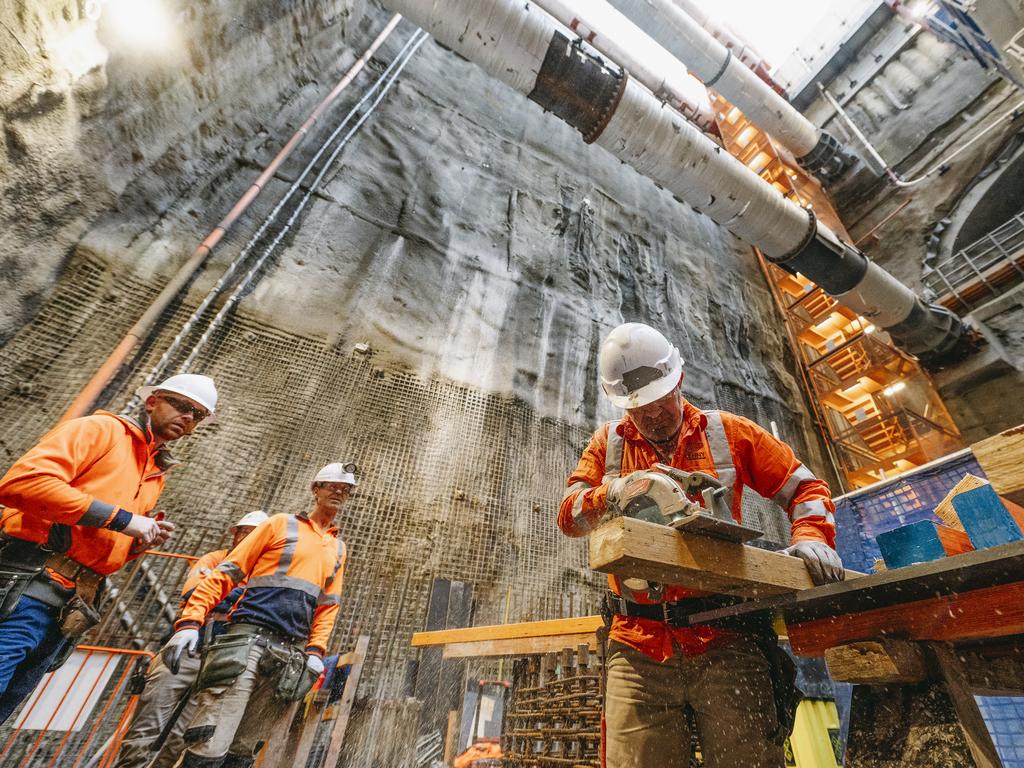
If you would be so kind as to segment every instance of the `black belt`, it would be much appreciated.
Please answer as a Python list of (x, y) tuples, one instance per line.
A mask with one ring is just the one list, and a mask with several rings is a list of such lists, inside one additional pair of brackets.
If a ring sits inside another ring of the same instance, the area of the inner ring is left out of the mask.
[(4, 534), (0, 534), (0, 565), (27, 571), (41, 571), (53, 551), (37, 543), (17, 538)]
[[(607, 592), (605, 598), (605, 608), (609, 613), (634, 618), (641, 618), (663, 622), (674, 627), (687, 627), (692, 626), (688, 618), (692, 615), (744, 602), (743, 598), (724, 596), (717, 596), (685, 598), (677, 601), (651, 604), (641, 604), (626, 599), (611, 592)], [(771, 630), (771, 615), (766, 613), (761, 613), (729, 618), (714, 622), (714, 626), (740, 631), (760, 633)]]

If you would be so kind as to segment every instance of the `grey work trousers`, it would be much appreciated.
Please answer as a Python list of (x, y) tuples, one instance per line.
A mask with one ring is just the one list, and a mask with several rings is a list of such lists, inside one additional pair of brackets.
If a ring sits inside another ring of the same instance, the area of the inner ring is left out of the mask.
[(678, 650), (663, 664), (615, 640), (609, 644), (605, 709), (606, 729), (606, 768), (687, 768), (691, 753), (691, 737), (686, 707), (692, 708), (706, 768), (784, 768), (784, 749), (769, 738), (778, 726), (768, 662), (754, 640), (747, 636), (739, 635), (721, 640), (703, 655), (687, 658)]
[(163, 731), (182, 698), (188, 694), (198, 675), (201, 661), (200, 656), (190, 657), (187, 653), (182, 655), (178, 674), (172, 673), (163, 663), (159, 653), (151, 662), (147, 671), (146, 682), (131, 724), (123, 739), (117, 759), (112, 768), (170, 768), (184, 749), (182, 737), (195, 709), (196, 700), (193, 695), (182, 710), (161, 749), (156, 754), (152, 750), (153, 744)]
[(253, 645), (249, 650), (245, 669), (231, 685), (211, 687), (198, 692), (196, 709), (183, 736), (186, 750), (175, 764), (178, 768), (185, 764), (186, 755), (209, 760), (229, 755), (237, 759), (254, 759), (272, 734), (279, 737), (286, 734), (299, 702), (282, 702), (275, 694), (279, 673), (265, 674), (259, 670), (259, 661), (266, 651), (264, 647)]

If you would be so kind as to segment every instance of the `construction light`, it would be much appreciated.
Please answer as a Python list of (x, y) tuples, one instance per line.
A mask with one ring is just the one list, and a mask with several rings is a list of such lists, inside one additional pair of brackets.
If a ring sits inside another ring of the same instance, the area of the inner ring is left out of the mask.
[(899, 381), (894, 383), (883, 389), (883, 394), (890, 397), (898, 392), (906, 388), (906, 383), (902, 381)]

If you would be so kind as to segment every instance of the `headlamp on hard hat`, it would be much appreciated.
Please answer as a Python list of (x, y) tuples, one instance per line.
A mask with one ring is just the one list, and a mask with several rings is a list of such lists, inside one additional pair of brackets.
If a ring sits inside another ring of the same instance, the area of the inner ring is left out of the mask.
[(357, 465), (353, 462), (335, 462), (322, 467), (317, 473), (313, 479), (311, 484), (313, 488), (323, 483), (344, 483), (354, 487), (358, 484), (356, 479)]

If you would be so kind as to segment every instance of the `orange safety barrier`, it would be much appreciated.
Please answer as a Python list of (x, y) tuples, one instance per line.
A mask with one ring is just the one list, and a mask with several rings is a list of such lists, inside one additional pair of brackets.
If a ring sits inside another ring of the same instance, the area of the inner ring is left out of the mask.
[[(17, 767), (108, 768), (113, 762), (137, 705), (138, 695), (128, 692), (127, 683), (137, 662), (151, 659), (155, 654), (146, 651), (98, 646), (80, 645), (65, 667), (45, 677), (14, 719), (14, 724), (0, 752), (0, 764)], [(97, 737), (102, 733), (108, 733), (106, 740), (97, 746)]]

